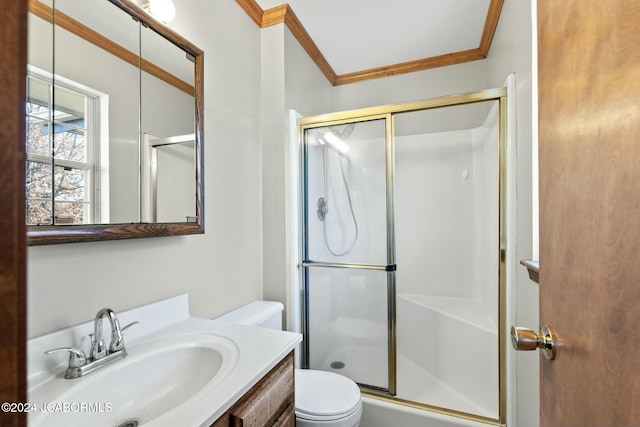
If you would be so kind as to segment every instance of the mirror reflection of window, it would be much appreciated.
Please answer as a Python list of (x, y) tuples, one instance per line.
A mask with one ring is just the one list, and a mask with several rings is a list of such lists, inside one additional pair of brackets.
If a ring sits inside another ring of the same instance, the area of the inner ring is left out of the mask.
[(27, 225), (45, 225), (86, 224), (93, 223), (98, 218), (102, 218), (100, 198), (100, 166), (107, 164), (108, 158), (101, 159), (100, 114), (100, 104), (106, 100), (105, 95), (69, 80), (56, 76), (55, 81), (49, 73), (30, 67), (27, 80), (26, 124), (26, 221)]
[[(203, 233), (203, 200), (201, 176), (203, 167), (202, 157), (203, 135), (201, 118), (203, 102), (202, 76), (203, 52), (190, 42), (149, 17), (136, 6), (140, 2), (108, 0), (29, 0), (28, 64), (50, 74), (48, 79), (32, 75), (31, 87), (35, 88), (35, 81), (43, 81), (45, 97), (32, 96), (29, 126), (41, 126), (41, 136), (30, 138), (30, 174), (27, 189), (29, 199), (28, 244), (32, 245)], [(171, 225), (161, 228), (148, 227), (150, 207), (148, 201), (141, 198), (149, 174), (142, 174), (143, 151), (142, 138), (145, 132), (165, 138), (175, 135), (194, 134), (194, 163), (188, 173), (196, 205), (172, 221)], [(71, 108), (63, 98), (62, 89), (81, 96), (86, 108)], [(56, 123), (61, 112), (74, 115), (75, 119), (62, 117)], [(90, 110), (97, 94), (97, 111)], [(70, 154), (68, 150), (75, 142), (77, 150)], [(77, 119), (85, 120), (83, 124), (73, 123)], [(73, 230), (63, 224), (74, 224)], [(92, 227), (95, 223), (107, 227)], [(79, 150), (82, 137), (84, 148)], [(36, 224), (49, 225), (40, 228)]]

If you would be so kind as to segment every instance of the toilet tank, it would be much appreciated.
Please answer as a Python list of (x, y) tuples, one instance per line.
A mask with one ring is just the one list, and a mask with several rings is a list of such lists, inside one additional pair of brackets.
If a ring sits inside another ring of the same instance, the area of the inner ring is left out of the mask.
[(282, 330), (282, 313), (284, 308), (283, 303), (271, 301), (255, 301), (238, 308), (214, 319), (215, 321), (219, 321), (245, 325), (262, 327), (271, 329)]

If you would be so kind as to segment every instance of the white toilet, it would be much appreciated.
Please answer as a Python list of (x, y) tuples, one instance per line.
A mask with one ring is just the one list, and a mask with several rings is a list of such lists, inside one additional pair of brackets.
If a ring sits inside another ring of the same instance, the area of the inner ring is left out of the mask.
[[(338, 374), (315, 370), (295, 369), (295, 410), (297, 427), (358, 427), (362, 413), (362, 403), (360, 391), (355, 382), (348, 378)], [(217, 318), (214, 320), (281, 330), (283, 305), (279, 302), (255, 301)]]

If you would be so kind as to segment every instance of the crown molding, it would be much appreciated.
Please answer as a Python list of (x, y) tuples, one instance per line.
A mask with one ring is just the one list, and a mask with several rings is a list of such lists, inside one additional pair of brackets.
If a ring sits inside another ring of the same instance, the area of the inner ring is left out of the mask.
[(491, 0), (480, 44), (479, 48), (485, 57), (488, 55), (498, 23), (503, 5), (504, 0)]
[(286, 4), (281, 6), (266, 10), (263, 15), (263, 20), (261, 28), (263, 28), (284, 23), (289, 29), (316, 65), (332, 85), (336, 84), (337, 75), (336, 74), (322, 53), (295, 14), (289, 5)]
[(239, 5), (261, 28), (265, 28), (280, 24), (286, 25), (331, 84), (335, 86), (348, 84), (420, 71), (484, 59), (487, 57), (500, 16), (504, 0), (491, 0), (480, 44), (478, 48), (381, 67), (349, 73), (341, 75), (337, 75), (316, 45), (289, 5), (285, 4), (263, 11), (255, 0), (235, 0)]
[(479, 60), (486, 58), (486, 56), (479, 48), (432, 57), (376, 68), (340, 75), (338, 76), (333, 86), (344, 85), (369, 80), (416, 72), (436, 68)]
[[(193, 96), (195, 92), (194, 86), (182, 80), (156, 65), (132, 52), (65, 14), (56, 10), (55, 17), (55, 24), (61, 28), (108, 52), (118, 58), (136, 67), (141, 67), (146, 72), (186, 93), (187, 94)], [(28, 11), (38, 17), (50, 23), (54, 23), (54, 16), (53, 9), (37, 0), (29, 0), (28, 5)]]
[(262, 27), (263, 13), (262, 9), (255, 0), (235, 0), (240, 6), (259, 27)]

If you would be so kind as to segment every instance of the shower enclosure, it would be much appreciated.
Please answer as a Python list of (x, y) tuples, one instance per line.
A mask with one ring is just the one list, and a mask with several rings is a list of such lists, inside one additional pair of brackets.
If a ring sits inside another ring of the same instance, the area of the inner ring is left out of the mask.
[(506, 90), (501, 88), (472, 94), (303, 118), (298, 121), (301, 144), (302, 256), (304, 363), (310, 368), (340, 373), (355, 380), (366, 394), (401, 403), (483, 421), (505, 422), (506, 400), (504, 319), (505, 301), (505, 252), (506, 160), (505, 150)]

